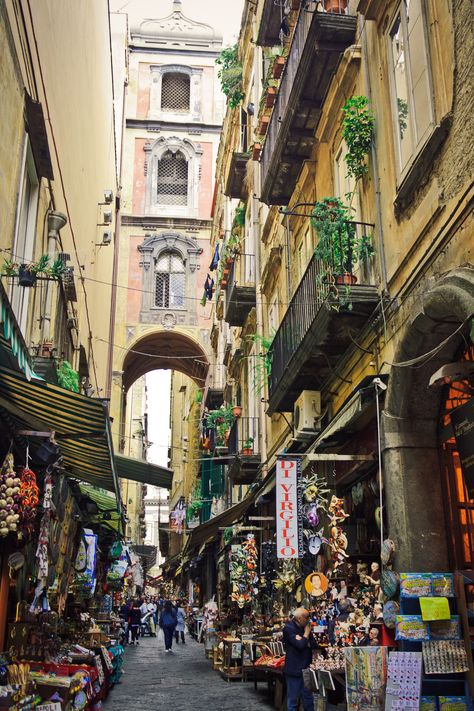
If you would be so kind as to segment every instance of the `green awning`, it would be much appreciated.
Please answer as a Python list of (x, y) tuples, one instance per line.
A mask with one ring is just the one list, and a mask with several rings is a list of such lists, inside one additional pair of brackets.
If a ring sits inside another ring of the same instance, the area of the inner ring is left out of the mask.
[(173, 475), (173, 471), (165, 467), (152, 464), (146, 461), (120, 455), (115, 455), (115, 462), (117, 475), (122, 478), (167, 489), (171, 489)]
[(120, 502), (120, 497), (114, 459), (109, 418), (106, 405), (102, 400), (93, 399), (38, 380), (28, 381), (19, 373), (0, 367), (0, 407), (4, 409), (17, 429), (27, 429), (39, 431), (55, 431), (63, 459), (63, 468), (67, 475), (90, 483), (98, 487), (114, 492), (116, 499)]
[(97, 505), (98, 513), (90, 515), (90, 522), (92, 526), (99, 524), (114, 531), (123, 536), (123, 521), (119, 506), (116, 497), (112, 494), (102, 489), (100, 489), (89, 484), (81, 483), (79, 487), (81, 494), (85, 496)]

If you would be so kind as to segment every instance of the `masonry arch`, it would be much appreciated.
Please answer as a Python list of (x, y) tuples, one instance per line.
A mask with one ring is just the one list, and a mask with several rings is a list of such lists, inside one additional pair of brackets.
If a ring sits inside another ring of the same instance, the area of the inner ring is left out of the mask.
[(396, 563), (399, 570), (412, 570), (429, 571), (447, 569), (449, 564), (443, 495), (443, 467), (440, 454), (439, 433), (440, 408), (443, 396), (443, 388), (429, 388), (430, 376), (442, 366), (453, 361), (469, 334), (469, 319), (474, 315), (474, 269), (470, 265), (453, 270), (440, 279), (434, 287), (423, 295), (422, 303), (406, 327), (395, 356), (395, 362), (404, 362), (418, 357), (435, 349), (445, 341), (445, 345), (432, 357), (414, 367), (393, 367), (382, 417), (385, 496), (390, 538), (396, 539), (397, 551)]
[(176, 370), (190, 377), (200, 388), (204, 388), (209, 367), (209, 360), (203, 348), (194, 337), (176, 329), (163, 329), (158, 331), (152, 331), (141, 335), (130, 345), (124, 358), (122, 369), (123, 373), (122, 378), (123, 390), (125, 394), (134, 382), (140, 377), (153, 370), (162, 369)]

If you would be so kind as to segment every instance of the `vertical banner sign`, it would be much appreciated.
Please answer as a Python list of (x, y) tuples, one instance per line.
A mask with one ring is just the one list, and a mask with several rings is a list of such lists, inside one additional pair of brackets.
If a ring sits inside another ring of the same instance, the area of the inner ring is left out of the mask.
[(277, 558), (282, 559), (293, 559), (303, 557), (302, 497), (301, 480), (301, 459), (286, 458), (277, 460), (276, 469), (276, 506), (277, 528)]
[(474, 497), (474, 398), (472, 398), (463, 405), (455, 409), (450, 413), (460, 459), (463, 476), (468, 492), (470, 498)]

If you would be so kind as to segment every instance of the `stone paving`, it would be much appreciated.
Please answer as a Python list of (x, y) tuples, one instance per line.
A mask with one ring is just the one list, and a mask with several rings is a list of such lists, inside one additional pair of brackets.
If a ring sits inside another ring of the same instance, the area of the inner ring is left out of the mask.
[(173, 654), (165, 653), (162, 633), (158, 637), (141, 639), (138, 646), (127, 647), (125, 653), (124, 674), (120, 683), (112, 690), (103, 711), (126, 711), (130, 710), (163, 711), (167, 710), (180, 711), (262, 711), (274, 708), (269, 704), (262, 683), (259, 690), (255, 691), (252, 682), (243, 683), (239, 681), (226, 682), (212, 667), (211, 662), (205, 658), (204, 647), (187, 636), (185, 645), (173, 645)]

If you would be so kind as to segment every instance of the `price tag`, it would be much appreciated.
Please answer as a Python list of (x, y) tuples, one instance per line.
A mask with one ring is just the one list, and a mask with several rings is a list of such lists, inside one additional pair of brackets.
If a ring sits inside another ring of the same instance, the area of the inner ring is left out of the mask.
[(422, 620), (425, 621), (450, 620), (451, 615), (448, 598), (444, 597), (420, 597), (420, 604), (422, 615)]

